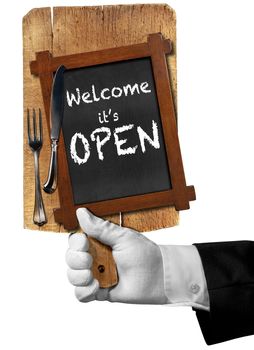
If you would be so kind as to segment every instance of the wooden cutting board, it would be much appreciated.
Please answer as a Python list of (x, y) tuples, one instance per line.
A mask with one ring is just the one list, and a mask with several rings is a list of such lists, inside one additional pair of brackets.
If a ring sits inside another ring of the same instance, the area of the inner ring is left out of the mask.
[[(27, 108), (41, 108), (45, 117), (39, 78), (31, 75), (29, 64), (35, 57), (36, 52), (48, 50), (55, 56), (64, 55), (134, 44), (146, 41), (149, 33), (161, 32), (165, 38), (169, 38), (173, 44), (173, 50), (168, 59), (168, 65), (171, 77), (171, 84), (176, 105), (177, 82), (176, 73), (176, 18), (174, 10), (167, 5), (161, 4), (154, 5), (150, 4), (138, 5), (99, 6), (85, 7), (64, 7), (32, 9), (23, 19), (23, 47), (24, 81), (24, 227), (29, 229), (59, 232), (66, 232), (63, 227), (54, 221), (53, 209), (59, 207), (59, 200), (57, 191), (51, 195), (43, 194), (43, 198), (48, 220), (47, 224), (39, 228), (33, 224), (34, 192), (34, 175), (33, 158), (27, 143), (26, 112)], [(176, 225), (179, 220), (179, 213), (172, 207), (146, 210), (122, 214), (120, 220), (120, 213), (106, 218), (115, 223), (132, 228), (141, 232), (155, 230)], [(100, 280), (101, 286), (107, 286), (115, 283), (117, 277), (114, 269), (110, 267), (113, 262), (110, 250), (92, 241), (90, 246), (94, 256), (94, 274)], [(40, 158), (40, 174), (42, 183), (47, 179), (50, 151), (50, 143), (46, 123), (46, 118), (43, 118), (44, 142)], [(101, 274), (97, 267), (102, 264), (106, 270)]]

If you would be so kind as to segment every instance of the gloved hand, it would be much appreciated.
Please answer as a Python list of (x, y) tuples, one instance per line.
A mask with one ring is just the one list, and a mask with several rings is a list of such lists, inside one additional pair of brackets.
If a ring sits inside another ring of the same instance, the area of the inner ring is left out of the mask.
[(88, 253), (89, 243), (85, 234), (71, 234), (69, 238), (69, 248), (66, 254), (66, 260), (69, 267), (67, 274), (70, 282), (75, 286), (75, 293), (78, 299), (83, 302), (91, 301), (96, 299), (114, 302), (152, 304), (162, 304), (167, 303), (167, 298), (164, 291), (164, 277), (162, 256), (159, 246), (142, 235), (133, 230), (119, 226), (94, 216), (87, 209), (81, 208), (77, 210), (77, 216), (81, 227), (89, 236), (93, 237), (103, 243), (112, 247), (112, 253), (117, 266), (119, 281), (117, 285), (111, 288), (105, 289), (101, 289), (97, 280), (93, 278), (92, 273), (90, 269), (92, 265), (92, 256)]
[(87, 209), (81, 208), (76, 212), (81, 227), (88, 235), (107, 245), (111, 246), (113, 256), (117, 266), (119, 281), (116, 286), (104, 289), (99, 287), (99, 282), (93, 276), (91, 271), (92, 257), (88, 252), (89, 242), (85, 234), (71, 234), (69, 238), (69, 248), (66, 254), (66, 261), (69, 267), (68, 272), (69, 281), (75, 286), (76, 297), (83, 302), (95, 300), (107, 300), (113, 302), (148, 304), (169, 304), (190, 306), (206, 310), (209, 310), (209, 299), (204, 272), (200, 257), (195, 246), (179, 246), (165, 245), (159, 246), (136, 231), (116, 225), (92, 215)]

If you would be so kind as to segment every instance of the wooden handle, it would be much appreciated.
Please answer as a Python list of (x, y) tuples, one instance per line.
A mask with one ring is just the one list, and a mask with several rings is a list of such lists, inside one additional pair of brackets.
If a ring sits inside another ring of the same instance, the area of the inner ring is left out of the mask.
[(112, 249), (109, 247), (92, 238), (89, 237), (89, 252), (93, 257), (93, 264), (92, 269), (93, 275), (99, 282), (101, 288), (106, 288), (114, 286), (118, 283), (118, 278), (116, 265), (112, 253)]

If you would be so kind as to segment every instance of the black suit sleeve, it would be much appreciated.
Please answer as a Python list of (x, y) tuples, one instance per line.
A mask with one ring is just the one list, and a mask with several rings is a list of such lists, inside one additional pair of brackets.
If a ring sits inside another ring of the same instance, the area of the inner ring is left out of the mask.
[(254, 242), (248, 241), (238, 241), (234, 242), (210, 243), (199, 244), (195, 244), (199, 252), (202, 262), (206, 278), (210, 302), (210, 312), (195, 310), (205, 341), (209, 345), (240, 337), (254, 334)]

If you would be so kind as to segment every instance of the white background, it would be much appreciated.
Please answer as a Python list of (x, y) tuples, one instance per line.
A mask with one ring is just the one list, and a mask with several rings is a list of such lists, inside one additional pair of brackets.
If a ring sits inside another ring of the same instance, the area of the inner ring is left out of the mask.
[[(187, 308), (170, 308), (162, 306), (142, 306), (111, 304), (106, 302), (78, 303), (73, 295), (73, 289), (67, 281), (64, 257), (67, 244), (67, 235), (34, 232), (22, 229), (22, 18), (31, 8), (58, 5), (85, 5), (108, 4), (102, 1), (22, 1), (2, 1), (0, 14), (1, 36), (1, 57), (0, 85), (1, 117), (0, 121), (1, 145), (1, 200), (0, 265), (1, 269), (0, 308), (1, 326), (0, 347), (5, 350), (14, 349), (38, 350), (65, 349), (152, 349), (205, 349), (206, 347), (193, 311)], [(178, 21), (178, 101), (179, 131), (188, 185), (195, 184), (198, 201), (191, 203), (191, 210), (182, 212), (180, 225), (175, 228), (150, 233), (146, 235), (160, 244), (189, 244), (196, 242), (247, 239), (254, 239), (253, 221), (254, 181), (254, 122), (254, 88), (254, 55), (253, 42), (254, 26), (252, 1), (203, 0), (195, 1), (171, 0), (169, 4), (176, 10)], [(254, 336), (216, 345), (216, 349), (253, 349)]]

